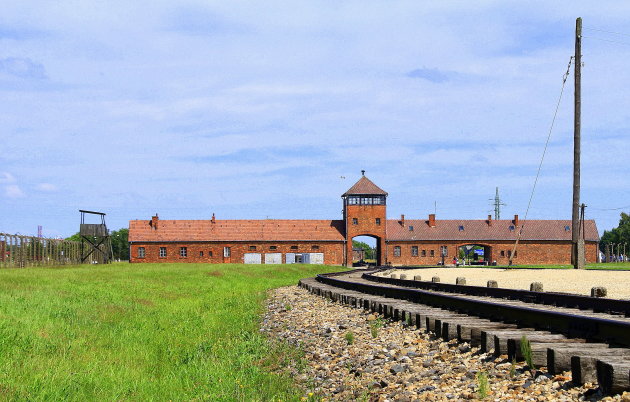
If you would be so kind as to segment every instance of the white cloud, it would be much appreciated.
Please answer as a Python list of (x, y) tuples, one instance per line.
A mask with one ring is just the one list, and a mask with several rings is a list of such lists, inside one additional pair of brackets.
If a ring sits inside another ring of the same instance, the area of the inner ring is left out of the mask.
[(11, 198), (20, 198), (25, 196), (24, 192), (21, 189), (18, 185), (14, 184), (10, 184), (10, 185), (5, 186), (5, 193), (6, 197)]
[(16, 181), (15, 177), (11, 174), (7, 172), (0, 172), (0, 183), (12, 183)]

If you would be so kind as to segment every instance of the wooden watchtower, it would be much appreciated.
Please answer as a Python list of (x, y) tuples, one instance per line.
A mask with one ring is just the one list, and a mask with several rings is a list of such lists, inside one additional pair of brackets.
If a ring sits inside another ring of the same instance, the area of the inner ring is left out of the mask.
[[(81, 221), (79, 234), (81, 238), (81, 262), (100, 263), (105, 264), (111, 262), (113, 254), (110, 235), (105, 223), (105, 213), (83, 210), (78, 210), (81, 214)], [(85, 223), (86, 214), (95, 215), (100, 216), (101, 224), (95, 224)]]

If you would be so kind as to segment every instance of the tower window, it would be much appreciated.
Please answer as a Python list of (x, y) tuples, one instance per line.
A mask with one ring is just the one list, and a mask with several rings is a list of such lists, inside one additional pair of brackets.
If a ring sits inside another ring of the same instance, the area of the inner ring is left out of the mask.
[(358, 218), (352, 218), (352, 224), (354, 225), (358, 225)]

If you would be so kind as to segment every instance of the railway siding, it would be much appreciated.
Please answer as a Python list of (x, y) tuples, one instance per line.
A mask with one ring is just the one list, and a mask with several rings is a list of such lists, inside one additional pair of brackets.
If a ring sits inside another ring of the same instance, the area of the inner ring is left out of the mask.
[(395, 320), (404, 320), (409, 324), (432, 332), (446, 340), (456, 339), (460, 342), (468, 342), (473, 346), (480, 346), (483, 353), (493, 352), (496, 356), (507, 355), (508, 359), (521, 359), (520, 342), (524, 335), (530, 342), (535, 366), (546, 366), (551, 374), (571, 370), (574, 383), (579, 384), (597, 381), (604, 392), (613, 395), (630, 389), (630, 320), (626, 317), (564, 307), (557, 311), (555, 307), (548, 305), (537, 306), (535, 302), (526, 302), (519, 300), (506, 300), (485, 296), (455, 295), (451, 292), (412, 289), (393, 284), (368, 280), (360, 270), (329, 274), (301, 280), (299, 284), (310, 292), (351, 306), (363, 308)]

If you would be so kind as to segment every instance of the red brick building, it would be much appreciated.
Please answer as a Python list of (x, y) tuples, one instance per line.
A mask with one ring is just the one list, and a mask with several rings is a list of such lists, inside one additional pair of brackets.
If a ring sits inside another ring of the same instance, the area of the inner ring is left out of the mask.
[[(214, 216), (209, 220), (160, 220), (157, 215), (150, 220), (131, 220), (129, 226), (130, 262), (180, 262), (277, 264), (294, 263), (308, 263), (338, 265), (352, 265), (352, 239), (358, 236), (369, 236), (376, 239), (377, 264), (408, 265), (434, 265), (443, 260), (448, 264), (463, 251), (473, 252), (478, 263), (496, 261), (499, 265), (508, 264), (518, 233), (522, 230), (517, 249), (513, 259), (513, 264), (570, 264), (571, 220), (535, 220), (519, 221), (518, 215), (510, 220), (492, 220), (490, 215), (487, 220), (438, 220), (431, 213), (426, 220), (410, 219), (387, 219), (386, 210), (387, 193), (363, 175), (343, 196), (343, 220), (217, 220)], [(586, 262), (597, 262), (599, 239), (595, 222), (590, 220), (584, 222)]]

